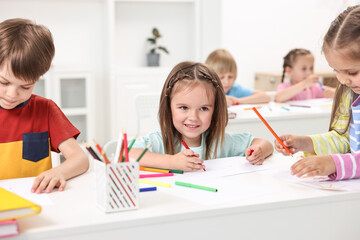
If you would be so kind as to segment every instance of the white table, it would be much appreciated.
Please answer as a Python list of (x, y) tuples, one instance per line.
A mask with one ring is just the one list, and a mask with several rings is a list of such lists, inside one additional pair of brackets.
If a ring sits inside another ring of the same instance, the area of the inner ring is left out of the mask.
[[(106, 214), (96, 207), (94, 181), (94, 173), (91, 171), (81, 176), (69, 181), (65, 191), (49, 194), (55, 205), (43, 206), (42, 212), (38, 215), (19, 220), (21, 234), (10, 239), (104, 239), (208, 239), (290, 239), (294, 240), (313, 239), (357, 239), (360, 235), (360, 229), (357, 222), (360, 211), (360, 191), (344, 192), (336, 192), (319, 190), (286, 181), (271, 175), (267, 175), (260, 172), (254, 172), (227, 177), (234, 181), (245, 181), (257, 186), (261, 186), (271, 189), (273, 193), (259, 197), (246, 198), (240, 201), (219, 205), (203, 205), (181, 199), (159, 191), (155, 192), (140, 193), (140, 208), (136, 210)], [(295, 159), (276, 154), (267, 159), (268, 163), (277, 168), (288, 167)]]
[[(272, 128), (279, 136), (283, 134), (308, 135), (323, 133), (328, 131), (330, 121), (332, 101), (329, 99), (312, 99), (314, 100), (300, 101), (293, 101), (285, 103), (279, 103), (271, 102), (267, 104), (245, 105), (231, 106), (229, 110), (237, 113), (236, 119), (229, 119), (226, 131), (231, 132), (249, 132), (256, 137), (264, 138), (272, 142), (273, 142), (275, 138), (258, 117), (253, 110), (243, 110), (256, 106), (262, 106), (258, 110), (260, 113)], [(310, 106), (310, 108), (300, 107), (292, 107), (291, 104)]]

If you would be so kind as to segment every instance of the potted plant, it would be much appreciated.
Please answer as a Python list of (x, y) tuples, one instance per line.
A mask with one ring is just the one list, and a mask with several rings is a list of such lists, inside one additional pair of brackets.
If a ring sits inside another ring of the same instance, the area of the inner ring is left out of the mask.
[(159, 66), (159, 64), (160, 54), (157, 52), (162, 51), (166, 53), (169, 54), (168, 50), (164, 47), (162, 46), (158, 46), (157, 40), (158, 42), (158, 40), (161, 36), (157, 28), (155, 26), (152, 31), (152, 33), (153, 37), (147, 39), (147, 40), (150, 44), (151, 45), (149, 53), (147, 55), (147, 62), (148, 66)]

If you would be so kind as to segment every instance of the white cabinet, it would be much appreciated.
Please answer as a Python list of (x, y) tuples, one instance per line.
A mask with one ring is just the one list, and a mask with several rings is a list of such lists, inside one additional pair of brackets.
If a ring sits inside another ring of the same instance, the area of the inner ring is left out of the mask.
[[(125, 69), (119, 69), (114, 75), (112, 88), (115, 92), (112, 98), (110, 106), (111, 106), (111, 139), (117, 139), (120, 132), (124, 127), (126, 129), (129, 136), (135, 136), (137, 133), (135, 102), (135, 98), (138, 94), (151, 93), (158, 93), (160, 96), (162, 88), (170, 69), (166, 68), (129, 68)], [(156, 129), (151, 129), (142, 127), (141, 130), (140, 135), (145, 135), (147, 132)], [(157, 118), (157, 113), (154, 113), (154, 117)]]
[(85, 141), (89, 141), (93, 136), (94, 127), (93, 120), (93, 107), (92, 100), (90, 96), (91, 82), (91, 75), (89, 71), (76, 69), (63, 69), (51, 68), (39, 81), (36, 85), (33, 93), (53, 100), (61, 109), (74, 126), (78, 128), (81, 133), (78, 138), (78, 142)]
[[(201, 29), (200, 23), (201, 19), (200, 8), (201, 0), (107, 0), (108, 32), (108, 51), (110, 82), (110, 105), (111, 131), (110, 135), (111, 139), (117, 139), (120, 131), (124, 128), (127, 130), (129, 136), (133, 136), (137, 133), (136, 114), (134, 98), (137, 94), (152, 93), (160, 93), (167, 76), (175, 65), (183, 61), (200, 61), (201, 49), (200, 41)], [(151, 37), (153, 27), (157, 28), (162, 36), (158, 43), (168, 49), (171, 54), (160, 53), (160, 67), (146, 67), (146, 54), (150, 50), (146, 39)], [(146, 128), (142, 128), (140, 135), (147, 134)]]

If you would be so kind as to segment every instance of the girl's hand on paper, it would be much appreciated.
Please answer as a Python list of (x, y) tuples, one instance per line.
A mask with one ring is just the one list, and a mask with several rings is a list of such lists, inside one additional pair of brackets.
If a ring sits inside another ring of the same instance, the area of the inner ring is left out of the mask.
[(298, 161), (291, 166), (291, 173), (292, 175), (296, 175), (298, 177), (306, 176), (310, 177), (317, 176), (326, 176), (331, 174), (335, 172), (336, 170), (335, 164), (331, 156), (327, 155), (322, 155), (324, 156), (316, 156), (304, 158)]
[[(293, 154), (299, 151), (304, 151), (310, 153), (315, 154), (313, 147), (313, 144), (311, 138), (307, 136), (303, 136), (291, 135), (286, 134), (281, 136), (280, 137), (284, 144)], [(276, 140), (274, 141), (275, 149), (276, 151), (280, 152), (284, 155), (288, 156), (289, 154), (288, 153), (280, 143)]]
[(246, 149), (245, 152), (246, 159), (253, 165), (262, 165), (265, 159), (264, 154), (262, 148), (258, 145), (252, 145)]
[(195, 171), (203, 169), (203, 160), (199, 158), (199, 154), (194, 154), (194, 152), (190, 149), (185, 149), (183, 151), (171, 156), (171, 159), (173, 167), (170, 168), (180, 170), (187, 171)]
[(59, 191), (63, 191), (65, 189), (66, 183), (66, 179), (65, 177), (60, 170), (59, 167), (55, 167), (38, 175), (35, 179), (31, 189), (31, 192), (39, 194), (43, 192), (47, 193), (51, 193), (54, 188), (57, 187)]

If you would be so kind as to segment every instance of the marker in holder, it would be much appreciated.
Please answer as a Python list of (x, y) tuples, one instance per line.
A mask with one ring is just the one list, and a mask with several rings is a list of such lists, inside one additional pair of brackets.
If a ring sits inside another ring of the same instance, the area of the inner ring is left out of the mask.
[(138, 209), (139, 203), (139, 162), (124, 162), (108, 164), (105, 164), (101, 162), (94, 162), (95, 171), (96, 179), (96, 194), (97, 204), (103, 211), (108, 212), (115, 212), (136, 209)]

